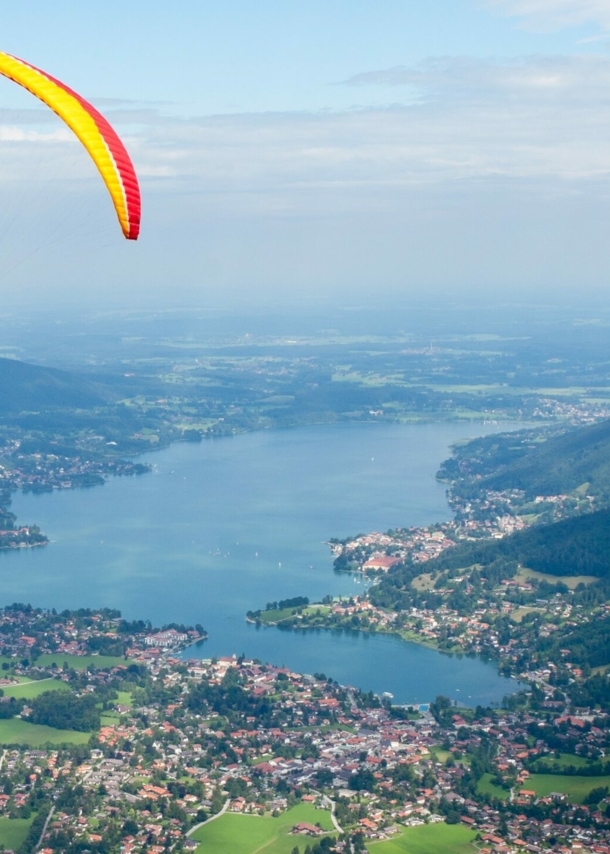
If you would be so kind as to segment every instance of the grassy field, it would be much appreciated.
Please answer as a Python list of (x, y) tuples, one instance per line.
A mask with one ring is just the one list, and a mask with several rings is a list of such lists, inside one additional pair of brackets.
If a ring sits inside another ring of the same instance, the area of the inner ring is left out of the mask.
[(55, 664), (61, 669), (65, 661), (69, 667), (78, 670), (83, 670), (91, 665), (100, 669), (129, 664), (130, 662), (119, 656), (111, 656), (95, 655), (81, 656), (66, 654), (43, 654), (37, 660), (37, 664), (47, 667)]
[(518, 608), (510, 614), (510, 619), (515, 622), (520, 623), (526, 615), (536, 612), (541, 612), (544, 610), (542, 608), (526, 606), (523, 606)]
[(276, 818), (238, 815), (228, 813), (202, 827), (191, 836), (200, 843), (196, 854), (253, 854), (264, 851), (265, 854), (290, 854), (296, 845), (303, 852), (306, 845), (312, 841), (311, 837), (290, 834), (291, 827), (300, 822), (315, 824), (320, 823), (324, 830), (332, 831), (330, 812), (316, 809), (311, 805), (300, 804)]
[(608, 672), (610, 671), (610, 665), (602, 665), (591, 669), (592, 674), (597, 675), (604, 675)]
[(286, 608), (282, 609), (277, 609), (262, 611), (259, 617), (260, 622), (268, 624), (276, 623), (286, 619), (292, 616), (293, 608)]
[(30, 700), (45, 692), (56, 690), (63, 690), (70, 691), (69, 686), (58, 680), (52, 678), (34, 681), (25, 679), (18, 685), (3, 687), (4, 696)]
[(508, 800), (510, 792), (492, 783), (492, 775), (486, 772), (477, 784), (477, 792), (480, 794), (488, 794), (496, 798), (503, 800)]
[[(590, 764), (590, 760), (581, 756), (570, 754), (560, 754), (558, 758), (552, 757), (554, 758), (545, 757), (540, 761), (552, 766), (554, 770), (562, 771), (565, 767), (572, 766), (579, 768), (585, 767)], [(536, 769), (536, 763), (534, 763), (533, 768), (534, 772)]]
[[(119, 724), (121, 719), (121, 714), (117, 711), (111, 709), (102, 712), (100, 722), (102, 727), (107, 726), (115, 726)], [(117, 699), (115, 702), (120, 705), (132, 707), (133, 703), (133, 700), (131, 692), (119, 691)], [(99, 706), (101, 709), (101, 704)]]
[(556, 576), (539, 572), (523, 567), (519, 571), (516, 577), (519, 580), (527, 581), (533, 579), (540, 581), (546, 581), (551, 584), (563, 583), (570, 589), (575, 589), (581, 583), (586, 585), (594, 583), (600, 579), (592, 576)]
[(448, 826), (445, 822), (408, 828), (403, 828), (401, 833), (388, 841), (368, 844), (368, 848), (371, 854), (440, 854), (473, 854), (472, 842), (476, 836), (475, 832), (459, 824)]
[[(261, 622), (268, 624), (277, 623), (294, 616), (293, 611), (298, 610), (293, 608), (285, 608), (266, 611), (261, 612), (259, 618)], [(312, 605), (301, 609), (304, 615), (309, 616), (328, 613), (330, 610), (330, 606), (322, 605)]]
[(90, 733), (67, 730), (60, 730), (46, 726), (29, 723), (17, 718), (0, 720), (0, 745), (20, 744), (35, 748), (47, 744), (59, 745), (64, 743), (77, 744), (86, 743), (90, 737)]
[(118, 693), (118, 697), (116, 701), (119, 705), (121, 705), (132, 708), (133, 704), (133, 700), (131, 692), (120, 691), (116, 693)]
[(448, 758), (452, 755), (450, 751), (444, 749), (439, 745), (434, 745), (430, 747), (430, 751), (435, 759), (439, 762), (444, 764)]
[(16, 850), (20, 847), (25, 840), (35, 816), (34, 815), (29, 819), (11, 819), (4, 817), (0, 817), (0, 845), (7, 849)]
[(436, 576), (431, 573), (423, 573), (416, 577), (412, 582), (412, 587), (420, 592), (430, 590), (434, 587), (434, 582)]
[(531, 774), (523, 788), (534, 790), (540, 796), (547, 796), (553, 792), (565, 794), (571, 803), (580, 804), (592, 789), (606, 786), (610, 787), (610, 775), (602, 776), (575, 776), (548, 774)]

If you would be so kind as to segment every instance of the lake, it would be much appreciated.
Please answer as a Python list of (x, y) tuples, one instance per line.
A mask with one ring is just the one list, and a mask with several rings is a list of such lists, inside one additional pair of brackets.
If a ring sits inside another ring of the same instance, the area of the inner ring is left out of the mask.
[(500, 700), (516, 684), (498, 676), (493, 665), (475, 659), (451, 657), (392, 637), (324, 632), (290, 632), (246, 624), (245, 611), (262, 607), (269, 601), (300, 595), (316, 600), (326, 595), (357, 594), (366, 586), (359, 577), (334, 572), (327, 539), (400, 526), (426, 524), (450, 518), (443, 485), (433, 477), (454, 441), (511, 426), (443, 423), (408, 425), (343, 424), (254, 433), (196, 444), (185, 443), (139, 458), (153, 466), (153, 473), (138, 477), (110, 479), (103, 487), (14, 496), (13, 508), (20, 524), (37, 523), (52, 541), (47, 547), (0, 553), (3, 603), (21, 601), (48, 608), (117, 607), (128, 618), (151, 619), (156, 626), (167, 622), (200, 623), (209, 631), (209, 640), (189, 653), (194, 656), (245, 654), (304, 672), (324, 672), (341, 682), (368, 690), (392, 692), (396, 702), (427, 702), (440, 692), (473, 705)]

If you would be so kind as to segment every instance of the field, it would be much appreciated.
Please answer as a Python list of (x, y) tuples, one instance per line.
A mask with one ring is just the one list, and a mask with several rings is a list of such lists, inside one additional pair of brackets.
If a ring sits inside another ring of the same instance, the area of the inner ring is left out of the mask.
[(496, 798), (503, 800), (507, 800), (509, 797), (509, 791), (504, 789), (503, 788), (492, 783), (492, 775), (486, 772), (477, 784), (477, 792), (480, 794), (488, 794)]
[(415, 590), (420, 591), (427, 591), (433, 589), (434, 585), (435, 577), (432, 573), (423, 573), (416, 577), (412, 582), (412, 586)]
[(595, 667), (591, 669), (592, 674), (595, 675), (603, 675), (610, 671), (610, 665), (600, 665), (602, 666)]
[[(293, 612), (297, 610), (293, 608), (285, 608), (266, 611), (262, 611), (259, 617), (260, 621), (267, 624), (277, 623), (294, 616)], [(303, 608), (302, 613), (307, 616), (327, 613), (331, 610), (329, 606), (321, 605), (314, 605)]]
[(600, 579), (592, 576), (556, 576), (539, 572), (523, 567), (522, 567), (516, 576), (518, 580), (526, 581), (532, 579), (540, 581), (546, 581), (551, 584), (563, 583), (570, 589), (575, 589), (581, 583), (586, 585), (594, 583)]
[(510, 615), (510, 619), (515, 622), (520, 623), (526, 615), (536, 612), (540, 613), (544, 610), (542, 608), (526, 606), (522, 606), (514, 610)]
[(444, 764), (451, 755), (451, 751), (443, 749), (440, 745), (435, 745), (430, 747), (430, 751), (435, 759), (439, 762)]
[(68, 730), (60, 730), (42, 725), (32, 724), (17, 718), (0, 720), (0, 745), (7, 745), (16, 744), (25, 745), (35, 748), (47, 744), (59, 745), (64, 743), (77, 744), (83, 744), (89, 740), (91, 733), (79, 732)]
[(37, 659), (37, 663), (43, 666), (48, 667), (54, 664), (61, 669), (64, 662), (70, 667), (76, 670), (83, 670), (92, 665), (97, 668), (107, 668), (116, 666), (129, 664), (129, 661), (120, 656), (87, 655), (81, 656), (59, 653), (61, 654), (46, 654), (42, 655)]
[[(553, 767), (554, 772), (556, 770), (560, 772), (566, 767), (571, 766), (578, 768), (587, 767), (590, 763), (590, 761), (584, 757), (571, 754), (560, 754), (558, 758), (552, 757), (553, 758), (545, 757), (540, 761)], [(536, 771), (536, 764), (535, 761), (531, 770)]]
[(9, 850), (17, 850), (26, 839), (30, 826), (33, 822), (34, 816), (29, 819), (11, 819), (4, 817), (0, 817), (0, 845)]
[(119, 705), (127, 706), (128, 707), (132, 707), (133, 703), (132, 692), (120, 691), (116, 693), (118, 693), (118, 697), (116, 701)]
[(528, 779), (524, 787), (535, 791), (540, 796), (547, 796), (553, 792), (565, 794), (570, 803), (581, 804), (591, 790), (599, 787), (610, 786), (610, 775), (602, 776), (577, 776), (541, 774), (532, 774)]
[(426, 825), (422, 825), (410, 828), (403, 828), (401, 833), (387, 842), (369, 843), (368, 847), (371, 854), (440, 854), (474, 854), (472, 842), (476, 836), (475, 832), (459, 824), (449, 825), (441, 823)]
[(20, 699), (30, 700), (47, 691), (60, 690), (72, 690), (65, 683), (55, 679), (52, 678), (35, 681), (25, 680), (18, 685), (3, 687), (4, 696)]
[(302, 852), (308, 843), (312, 842), (312, 837), (295, 835), (290, 834), (291, 827), (300, 822), (315, 824), (320, 823), (324, 830), (332, 831), (332, 823), (329, 811), (315, 809), (312, 805), (300, 804), (276, 818), (231, 814), (227, 813), (202, 827), (193, 834), (192, 838), (201, 843), (197, 850), (197, 854), (227, 854), (254, 854), (258, 852), (266, 854), (290, 854), (296, 845)]
[[(102, 727), (107, 726), (115, 726), (119, 724), (121, 719), (121, 715), (118, 711), (112, 710), (102, 711), (100, 723)], [(133, 700), (131, 692), (119, 691), (115, 702), (119, 705), (130, 707), (133, 705)]]
[(293, 615), (293, 608), (285, 608), (283, 609), (277, 609), (262, 611), (259, 618), (262, 623), (273, 624), (285, 620)]

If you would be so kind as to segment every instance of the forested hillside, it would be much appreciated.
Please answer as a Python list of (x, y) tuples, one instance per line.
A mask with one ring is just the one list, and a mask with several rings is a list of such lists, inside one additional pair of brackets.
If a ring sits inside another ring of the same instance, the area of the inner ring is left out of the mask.
[(467, 542), (450, 549), (435, 561), (430, 561), (427, 567), (430, 571), (467, 567), (476, 564), (487, 565), (497, 560), (517, 561), (521, 565), (537, 571), (559, 576), (586, 575), (601, 577), (610, 576), (610, 510), (605, 509), (590, 514), (565, 520), (551, 525), (535, 526), (498, 540), (486, 540), (478, 542)]
[(520, 488), (530, 495), (540, 494), (545, 495), (569, 492), (588, 482), (593, 493), (610, 497), (610, 421), (606, 420), (597, 424), (570, 431), (533, 447), (520, 459), (513, 462), (497, 473), (483, 480), (483, 486), (488, 489)]
[(492, 490), (521, 489), (530, 498), (540, 495), (552, 495), (569, 493), (581, 487), (604, 501), (610, 501), (610, 419), (596, 424), (574, 429), (542, 440), (538, 431), (528, 440), (527, 434), (509, 434), (483, 437), (455, 450), (454, 456), (443, 464), (439, 476), (453, 481), (458, 494), (467, 494), (470, 490), (479, 493)]
[(78, 409), (87, 409), (104, 403), (104, 389), (96, 384), (70, 373), (60, 370), (36, 366), (15, 360), (0, 358), (0, 414), (23, 412), (59, 407), (66, 407)]

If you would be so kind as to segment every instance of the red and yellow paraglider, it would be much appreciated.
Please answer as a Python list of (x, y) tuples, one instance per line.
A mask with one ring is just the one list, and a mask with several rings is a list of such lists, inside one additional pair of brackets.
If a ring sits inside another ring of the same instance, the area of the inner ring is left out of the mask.
[(123, 233), (127, 239), (136, 240), (140, 229), (141, 203), (138, 181), (132, 162), (121, 140), (108, 122), (92, 105), (57, 79), (24, 61), (8, 54), (0, 52), (0, 74), (22, 86), (53, 110), (75, 134), (87, 150), (101, 175), (111, 196)]

